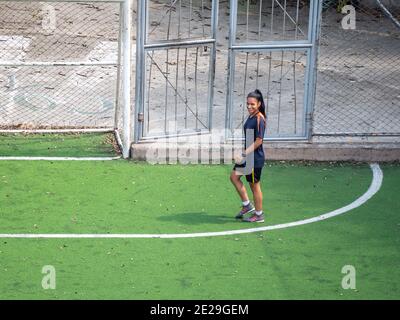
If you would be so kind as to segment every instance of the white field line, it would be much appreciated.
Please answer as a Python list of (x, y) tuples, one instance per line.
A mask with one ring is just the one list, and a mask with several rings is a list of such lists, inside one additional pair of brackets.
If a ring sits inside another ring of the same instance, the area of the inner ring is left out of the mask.
[(225, 231), (215, 232), (191, 233), (183, 234), (0, 234), (0, 238), (124, 238), (185, 238), (208, 237), (233, 235), (250, 233), (287, 228), (311, 223), (320, 221), (340, 215), (360, 206), (366, 202), (378, 192), (382, 184), (383, 178), (383, 174), (378, 164), (371, 164), (370, 166), (373, 173), (373, 178), (369, 189), (360, 197), (348, 205), (330, 212), (311, 218), (287, 223), (269, 226), (245, 229)]
[(37, 160), (58, 161), (105, 161), (121, 159), (121, 157), (120, 156), (116, 157), (26, 157), (22, 156), (18, 157), (6, 156), (4, 157), (0, 157), (0, 161), (17, 160), (30, 161)]
[(102, 133), (113, 132), (114, 130), (115, 129), (105, 128), (83, 128), (81, 129), (2, 129), (1, 128), (0, 133), (7, 134), (21, 133), (28, 134), (35, 134), (52, 133), (56, 134), (57, 133)]

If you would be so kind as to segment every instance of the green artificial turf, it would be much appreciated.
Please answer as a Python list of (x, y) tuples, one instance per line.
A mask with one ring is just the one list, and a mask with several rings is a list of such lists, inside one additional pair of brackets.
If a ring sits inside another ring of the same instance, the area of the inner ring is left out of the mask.
[(72, 157), (94, 157), (115, 156), (116, 152), (114, 147), (115, 143), (113, 133), (75, 133), (31, 134), (11, 133), (9, 134), (0, 134), (0, 156), (25, 156)]
[[(0, 239), (0, 299), (51, 299), (398, 299), (400, 295), (399, 249), (400, 233), (399, 203), (397, 196), (400, 174), (400, 166), (383, 165), (384, 179), (382, 189), (364, 205), (342, 215), (324, 221), (286, 229), (240, 235), (189, 239)], [(198, 166), (150, 165), (121, 161), (108, 162), (1, 162), (0, 189), (0, 233), (112, 233), (160, 233), (218, 231), (254, 227), (232, 219), (240, 204), (228, 178), (232, 166)], [(264, 168), (262, 183), (267, 225), (307, 218), (336, 209), (353, 201), (367, 190), (372, 178), (369, 166), (348, 164), (332, 165), (324, 164), (312, 165), (271, 163)], [(41, 286), (43, 265), (54, 265), (57, 273), (57, 290), (44, 290)], [(353, 265), (356, 270), (356, 290), (343, 290), (341, 286), (343, 265)]]
[[(102, 162), (55, 162), (15, 162), (1, 163), (2, 168), (0, 197), (2, 202), (0, 212), (2, 219), (1, 228), (4, 232), (25, 233), (178, 233), (227, 230), (249, 227), (231, 218), (240, 210), (241, 203), (228, 177), (233, 166), (223, 165), (159, 165), (137, 164), (124, 161)], [(262, 188), (264, 195), (264, 208), (269, 224), (273, 224), (305, 219), (328, 212), (348, 204), (367, 190), (372, 177), (370, 168), (366, 165), (358, 167), (323, 167), (266, 165), (262, 177)]]

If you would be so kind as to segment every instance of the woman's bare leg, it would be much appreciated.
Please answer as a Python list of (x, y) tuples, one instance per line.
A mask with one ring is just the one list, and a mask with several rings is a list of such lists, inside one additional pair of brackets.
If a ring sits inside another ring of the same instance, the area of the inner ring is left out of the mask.
[(263, 197), (261, 189), (260, 182), (256, 182), (258, 183), (250, 183), (250, 187), (252, 191), (254, 199), (255, 207), (256, 211), (262, 211), (262, 203)]
[(248, 196), (247, 191), (244, 185), (240, 179), (241, 177), (241, 175), (236, 174), (235, 171), (232, 171), (230, 177), (230, 179), (232, 183), (235, 187), (242, 201), (246, 201), (249, 200)]

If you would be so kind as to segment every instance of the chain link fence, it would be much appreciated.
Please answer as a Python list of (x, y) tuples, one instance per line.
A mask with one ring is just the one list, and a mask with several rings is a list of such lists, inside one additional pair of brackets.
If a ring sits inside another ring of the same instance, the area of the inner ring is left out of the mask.
[[(95, 1), (89, 2), (64, 2), (10, 1), (0, 0), (0, 129), (17, 128), (105, 128), (122, 127), (122, 114), (117, 107), (121, 96), (120, 73), (120, 30), (121, 20), (120, 3)], [(400, 5), (399, 1), (383, 0), (352, 1), (348, 0), (324, 0), (323, 4), (315, 102), (313, 118), (313, 136), (334, 135), (400, 135), (400, 30), (377, 3), (384, 3), (394, 18), (400, 20)], [(216, 94), (213, 113), (215, 127), (222, 127), (226, 116), (223, 111), (225, 103), (227, 46), (229, 18), (229, 2), (221, 0), (219, 18), (217, 51)], [(254, 0), (243, 8), (254, 8), (238, 26), (240, 32), (248, 29), (250, 39), (258, 39), (260, 33), (252, 32), (253, 28), (268, 28), (269, 24), (257, 23), (260, 11), (266, 18), (278, 13), (293, 8), (307, 8), (308, 1), (296, 0), (276, 1), (268, 1), (269, 9)], [(151, 16), (149, 41), (159, 41), (168, 30), (163, 27), (170, 19), (154, 7)], [(163, 100), (158, 91), (152, 87), (174, 68), (172, 61), (167, 70), (156, 75), (154, 65), (151, 72), (152, 82), (145, 80), (150, 89), (145, 104), (152, 97), (152, 103), (162, 106)], [(342, 29), (342, 19), (347, 16), (341, 12), (342, 7), (351, 4), (355, 9), (355, 29)], [(203, 27), (190, 20), (193, 33), (199, 37), (209, 33), (209, 20)], [(159, 111), (144, 119), (147, 124), (157, 119), (153, 115), (159, 116)], [(180, 68), (173, 80), (179, 82), (184, 69)], [(209, 15), (211, 1), (206, 1), (203, 11)], [(175, 96), (168, 99), (171, 109), (175, 109)], [(185, 1), (182, 11), (191, 9), (191, 2)], [(306, 21), (296, 24), (306, 33)], [(203, 93), (199, 98), (199, 103), (204, 103), (208, 97)], [(307, 16), (298, 9), (300, 22)], [(151, 1), (163, 7), (168, 1)], [(265, 79), (261, 78), (255, 86), (265, 85)], [(265, 40), (278, 32), (265, 33)], [(132, 54), (132, 76), (136, 69)], [(160, 55), (159, 63), (166, 63), (167, 59)], [(203, 8), (202, 2), (197, 1), (193, 3)], [(133, 51), (136, 43), (133, 35), (132, 39)], [(289, 117), (284, 117), (286, 122), (279, 125), (287, 125)], [(132, 7), (136, 9), (136, 1), (132, 1)], [(132, 35), (136, 28), (133, 20)], [(294, 26), (289, 32), (297, 31)], [(160, 128), (166, 124), (159, 122)], [(148, 72), (150, 77), (150, 69), (147, 63)]]
[[(378, 1), (383, 3), (393, 16), (394, 21), (388, 17), (376, 1), (340, 1), (328, 0), (323, 3), (322, 21), (318, 62), (316, 102), (314, 108), (313, 135), (361, 135), (365, 136), (380, 135), (400, 135), (400, 66), (399, 62), (400, 46), (400, 29), (396, 26), (395, 19), (400, 19), (400, 3), (393, 1)], [(355, 28), (343, 29), (342, 20), (345, 27), (350, 24), (351, 11), (340, 12), (345, 5), (352, 5), (355, 10)]]
[(118, 103), (117, 86), (120, 19), (120, 3), (91, 2), (83, 3), (74, 2), (0, 1), (0, 129), (18, 128), (23, 129), (84, 128), (113, 128), (115, 120), (115, 108)]

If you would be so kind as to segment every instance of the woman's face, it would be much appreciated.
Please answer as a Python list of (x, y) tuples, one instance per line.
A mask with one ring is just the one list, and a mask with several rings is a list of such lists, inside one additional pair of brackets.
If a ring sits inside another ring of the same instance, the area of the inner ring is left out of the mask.
[(261, 103), (256, 98), (250, 97), (248, 98), (247, 99), (247, 109), (250, 115), (251, 115), (255, 114), (258, 110)]

